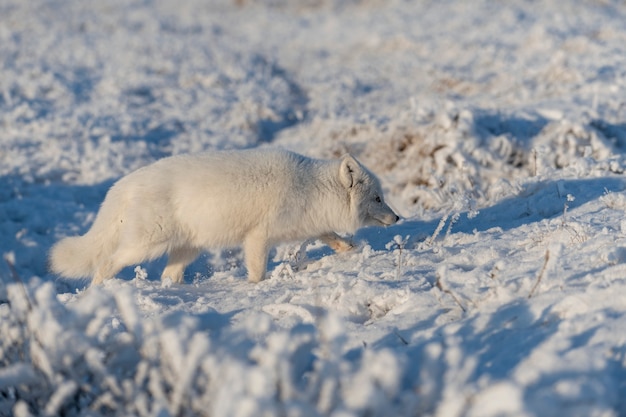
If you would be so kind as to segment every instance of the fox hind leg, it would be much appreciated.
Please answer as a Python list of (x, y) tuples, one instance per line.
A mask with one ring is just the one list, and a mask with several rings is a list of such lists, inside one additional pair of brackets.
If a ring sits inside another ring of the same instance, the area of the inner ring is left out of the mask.
[(100, 285), (106, 280), (114, 277), (125, 265), (120, 265), (116, 264), (111, 260), (106, 260), (97, 265), (92, 281), (92, 285)]
[(169, 277), (174, 283), (182, 283), (185, 268), (196, 259), (200, 252), (200, 249), (189, 247), (179, 247), (174, 249), (169, 253), (168, 262), (162, 274), (161, 279), (162, 281)]

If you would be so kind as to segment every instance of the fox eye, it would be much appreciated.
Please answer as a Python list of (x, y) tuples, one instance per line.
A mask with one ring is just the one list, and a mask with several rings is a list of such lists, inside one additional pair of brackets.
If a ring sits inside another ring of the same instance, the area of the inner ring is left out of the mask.
[(381, 196), (376, 196), (375, 200), (377, 203), (381, 203), (382, 201), (380, 197)]

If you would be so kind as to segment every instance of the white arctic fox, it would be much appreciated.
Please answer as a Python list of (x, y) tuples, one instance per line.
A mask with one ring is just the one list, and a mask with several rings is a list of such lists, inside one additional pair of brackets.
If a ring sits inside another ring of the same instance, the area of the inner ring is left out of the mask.
[(184, 270), (198, 255), (203, 248), (242, 246), (250, 282), (260, 282), (265, 275), (269, 249), (276, 243), (300, 239), (319, 238), (337, 252), (349, 250), (353, 246), (336, 233), (354, 233), (359, 227), (367, 225), (389, 225), (398, 221), (398, 216), (384, 203), (379, 180), (354, 158), (348, 155), (339, 160), (317, 160), (284, 150), (244, 150), (167, 157), (122, 178), (109, 190), (90, 230), (84, 236), (64, 238), (51, 249), (50, 265), (53, 272), (69, 278), (93, 277), (93, 283), (98, 284), (114, 276), (124, 267), (169, 254), (168, 262), (161, 279), (169, 278), (176, 283), (182, 282)]

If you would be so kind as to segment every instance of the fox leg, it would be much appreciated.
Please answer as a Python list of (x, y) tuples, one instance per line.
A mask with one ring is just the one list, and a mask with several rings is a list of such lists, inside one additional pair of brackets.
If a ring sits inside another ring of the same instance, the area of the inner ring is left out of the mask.
[(349, 251), (354, 249), (355, 245), (349, 240), (343, 238), (333, 232), (326, 234), (319, 237), (322, 242), (327, 245), (337, 253), (341, 253)]
[(119, 266), (109, 259), (98, 264), (95, 271), (92, 281), (92, 285), (100, 285), (106, 280), (114, 277), (125, 265)]
[(169, 277), (174, 283), (182, 283), (185, 268), (196, 259), (200, 251), (200, 249), (188, 247), (179, 247), (174, 249), (169, 253), (168, 262), (161, 276), (162, 281)]
[(248, 280), (251, 282), (257, 283), (264, 279), (267, 267), (269, 251), (269, 243), (267, 239), (267, 234), (260, 230), (256, 230), (249, 233), (246, 237), (243, 244), (245, 262), (248, 274)]

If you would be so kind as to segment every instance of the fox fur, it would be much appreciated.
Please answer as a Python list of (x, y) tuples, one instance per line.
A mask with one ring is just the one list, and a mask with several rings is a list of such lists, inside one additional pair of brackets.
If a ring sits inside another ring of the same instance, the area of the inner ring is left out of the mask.
[(249, 282), (260, 282), (266, 273), (268, 254), (272, 246), (280, 242), (318, 238), (338, 252), (352, 249), (352, 244), (336, 233), (352, 234), (360, 227), (368, 225), (391, 225), (399, 218), (384, 201), (380, 184), (377, 178), (352, 156), (347, 155), (337, 160), (316, 160), (288, 151), (274, 149), (258, 150), (224, 151), (192, 155), (179, 155), (162, 159), (127, 175), (114, 184), (108, 192), (89, 231), (82, 236), (64, 238), (52, 247), (49, 258), (51, 270), (61, 276), (71, 278), (91, 277), (95, 285), (113, 277), (123, 268), (168, 255), (168, 262), (162, 274), (162, 279), (170, 278), (175, 283), (183, 282), (184, 269), (205, 249), (242, 246)]

